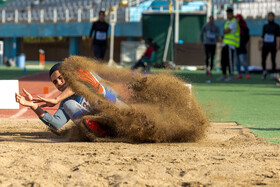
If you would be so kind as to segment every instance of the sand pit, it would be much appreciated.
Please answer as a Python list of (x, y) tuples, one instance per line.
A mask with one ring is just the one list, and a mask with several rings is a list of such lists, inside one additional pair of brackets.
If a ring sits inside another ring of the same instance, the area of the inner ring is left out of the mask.
[(280, 186), (280, 146), (265, 141), (257, 138), (247, 130), (235, 124), (212, 123), (206, 133), (206, 137), (198, 142), (192, 143), (169, 143), (135, 144), (108, 142), (81, 142), (73, 139), (69, 141), (69, 137), (72, 132), (66, 130), (64, 136), (57, 136), (48, 131), (44, 124), (36, 119), (0, 119), (0, 186), (119, 186), (243, 186)]

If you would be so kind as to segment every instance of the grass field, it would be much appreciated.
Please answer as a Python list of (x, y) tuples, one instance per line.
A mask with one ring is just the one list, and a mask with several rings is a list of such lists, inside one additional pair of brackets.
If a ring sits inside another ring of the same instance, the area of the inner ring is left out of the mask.
[[(48, 62), (43, 69), (35, 68), (29, 68), (25, 69), (16, 67), (12, 67), (2, 66), (0, 69), (0, 80), (6, 80), (15, 79), (20, 77), (34, 74), (46, 71), (48, 71), (54, 63), (55, 62)], [(26, 65), (38, 65), (38, 62), (31, 62), (33, 61), (26, 63)]]
[[(280, 104), (280, 87), (276, 86), (274, 81), (268, 79), (266, 80), (261, 80), (261, 75), (257, 74), (253, 74), (251, 79), (247, 80), (248, 79), (235, 80), (231, 82), (219, 82), (215, 80), (222, 74), (220, 73), (216, 73), (210, 78), (205, 76), (204, 71), (176, 71), (175, 74), (185, 80), (191, 82), (194, 86), (194, 93), (196, 96), (199, 103), (203, 105), (211, 121), (220, 122), (234, 121), (251, 129), (256, 134), (267, 139), (268, 140), (276, 143), (280, 143), (280, 116), (278, 112)], [(210, 79), (211, 83), (205, 83), (209, 82)]]

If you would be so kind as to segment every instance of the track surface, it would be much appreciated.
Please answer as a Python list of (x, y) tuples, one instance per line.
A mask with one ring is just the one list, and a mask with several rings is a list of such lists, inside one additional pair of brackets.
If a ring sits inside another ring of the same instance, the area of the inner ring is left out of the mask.
[[(23, 94), (22, 89), (23, 88), (24, 88), (30, 93), (34, 96), (39, 95), (43, 97), (54, 97), (59, 94), (59, 92), (50, 81), (48, 76), (48, 72), (45, 72), (37, 74), (23, 77), (18, 79), (19, 81), (19, 86), (20, 94)], [(20, 106), (19, 110), (15, 109), (3, 110), (5, 109), (0, 109), (0, 118), (37, 118), (37, 117), (31, 109), (24, 107)], [(54, 114), (58, 106), (56, 106), (52, 108), (45, 108), (49, 113)], [(45, 94), (44, 93), (44, 87), (48, 87), (49, 93)]]

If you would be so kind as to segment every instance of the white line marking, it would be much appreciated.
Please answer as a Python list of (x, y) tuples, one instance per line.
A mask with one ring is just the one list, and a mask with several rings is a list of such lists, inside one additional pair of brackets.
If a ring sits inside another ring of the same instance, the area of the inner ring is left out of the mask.
[[(26, 107), (21, 109), (17, 112), (17, 113), (11, 116), (10, 118), (17, 118), (21, 116), (27, 112), (28, 110), (28, 108)], [(57, 92), (59, 90), (54, 89), (56, 90), (54, 90), (48, 94), (47, 93), (46, 98), (48, 98)]]

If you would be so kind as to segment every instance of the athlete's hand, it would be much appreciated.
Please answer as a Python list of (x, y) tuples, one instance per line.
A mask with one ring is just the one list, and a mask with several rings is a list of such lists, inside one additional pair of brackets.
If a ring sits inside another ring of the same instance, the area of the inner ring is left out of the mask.
[(24, 106), (28, 107), (32, 107), (34, 106), (34, 102), (33, 104), (31, 93), (30, 95), (25, 89), (24, 92), (26, 96), (23, 96), (17, 93), (15, 93), (15, 98), (16, 102)]
[(259, 46), (259, 51), (262, 51), (263, 45), (261, 43)]
[(32, 101), (33, 98), (32, 95), (23, 88), (24, 89), (22, 89), (24, 93), (26, 96), (24, 96), (27, 101)]
[(88, 46), (90, 48), (92, 48), (92, 39), (89, 39)]
[(53, 107), (58, 104), (58, 100), (56, 99), (49, 98), (48, 100), (48, 98), (44, 98), (40, 96), (36, 96), (38, 97), (33, 99), (34, 103), (45, 103), (39, 106), (42, 107)]

